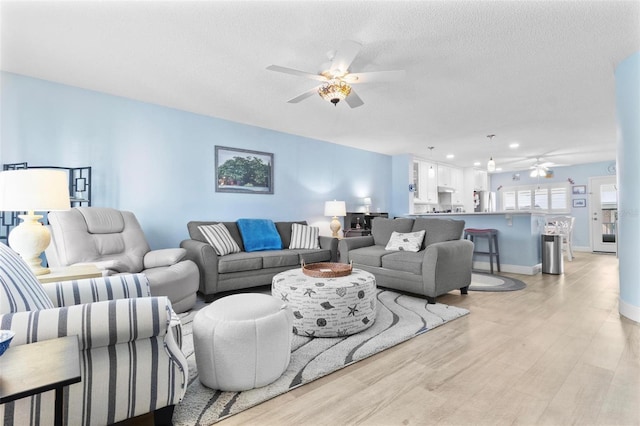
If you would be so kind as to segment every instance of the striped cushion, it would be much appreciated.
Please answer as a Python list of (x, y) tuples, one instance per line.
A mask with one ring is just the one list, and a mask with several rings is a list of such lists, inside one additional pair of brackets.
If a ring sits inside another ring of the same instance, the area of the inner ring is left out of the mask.
[(401, 233), (393, 231), (390, 239), (385, 248), (385, 250), (392, 250), (416, 252), (420, 250), (426, 231), (422, 230), (417, 232)]
[[(188, 377), (188, 364), (169, 329), (169, 323), (172, 317), (171, 305), (166, 297), (125, 299), (29, 312), (0, 315), (0, 326), (16, 331), (15, 344), (21, 344), (68, 335), (77, 335), (80, 348), (80, 366), (82, 373), (82, 382), (65, 387), (63, 402), (64, 425), (105, 425), (143, 414), (165, 406), (178, 404), (184, 394)], [(0, 418), (5, 426), (51, 424), (54, 410), (53, 390), (41, 394), (0, 405)]]
[(220, 223), (218, 224), (197, 226), (207, 241), (214, 249), (219, 256), (233, 253), (237, 253), (241, 251), (239, 246), (231, 236), (228, 230), (224, 224)]
[(54, 305), (43, 289), (42, 286), (26, 263), (11, 249), (7, 245), (0, 243), (0, 314), (18, 312), (29, 311), (52, 308)]
[(43, 286), (45, 291), (53, 303), (55, 307), (69, 306), (73, 305), (103, 301), (129, 298), (150, 297), (150, 292), (149, 283), (145, 274), (122, 274), (112, 276), (59, 282), (55, 283), (49, 283)]
[(317, 227), (303, 225), (294, 223), (292, 227), (291, 243), (290, 241), (289, 249), (319, 249), (320, 247), (318, 242), (319, 228)]

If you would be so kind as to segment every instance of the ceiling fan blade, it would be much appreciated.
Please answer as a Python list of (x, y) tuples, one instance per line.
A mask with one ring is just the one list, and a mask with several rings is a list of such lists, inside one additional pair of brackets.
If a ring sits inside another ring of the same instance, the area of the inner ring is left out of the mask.
[(268, 70), (299, 76), (321, 81), (327, 81), (327, 78), (324, 76), (319, 74), (315, 74), (307, 72), (285, 67), (280, 66), (276, 65), (271, 65), (265, 68)]
[(357, 42), (349, 40), (344, 40), (341, 44), (332, 60), (330, 71), (333, 74), (347, 73), (349, 67), (363, 46)]
[(318, 90), (319, 86), (316, 87), (311, 89), (287, 101), (289, 103), (298, 103), (303, 100), (308, 98), (318, 93)]
[(361, 98), (357, 95), (353, 89), (352, 89), (350, 93), (345, 99), (346, 103), (352, 108), (356, 108), (363, 105), (364, 103)]
[(350, 84), (369, 83), (374, 82), (378, 82), (395, 81), (403, 79), (406, 75), (406, 71), (402, 70), (393, 70), (389, 71), (379, 71), (373, 72), (355, 73), (351, 73), (345, 76), (343, 80)]

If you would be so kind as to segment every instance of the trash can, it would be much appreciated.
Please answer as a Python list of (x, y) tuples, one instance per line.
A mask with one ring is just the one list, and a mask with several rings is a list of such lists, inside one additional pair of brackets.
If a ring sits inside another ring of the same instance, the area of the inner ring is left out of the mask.
[(542, 273), (551, 274), (563, 274), (564, 270), (562, 248), (562, 235), (546, 234), (541, 235), (542, 253)]

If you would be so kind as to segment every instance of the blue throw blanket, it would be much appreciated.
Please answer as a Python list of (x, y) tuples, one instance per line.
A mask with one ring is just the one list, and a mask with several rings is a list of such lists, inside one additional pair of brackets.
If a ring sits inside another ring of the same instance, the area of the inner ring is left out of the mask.
[(273, 221), (268, 219), (238, 219), (237, 224), (243, 241), (245, 252), (282, 249), (282, 241)]

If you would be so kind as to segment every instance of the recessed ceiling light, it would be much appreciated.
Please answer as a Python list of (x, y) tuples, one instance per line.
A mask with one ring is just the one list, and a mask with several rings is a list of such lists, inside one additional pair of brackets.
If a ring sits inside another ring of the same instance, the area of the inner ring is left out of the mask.
[(447, 154), (446, 157), (448, 159), (453, 159), (455, 157), (454, 154)]
[(475, 165), (476, 167), (481, 165), (481, 163), (476, 161), (476, 162), (473, 163), (474, 167)]
[(515, 149), (519, 147), (519, 143), (515, 142), (513, 143), (512, 143), (508, 146), (512, 149)]
[(504, 170), (500, 167), (496, 168), (496, 171), (498, 172)]

